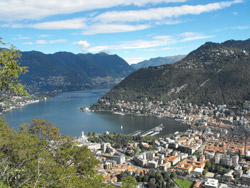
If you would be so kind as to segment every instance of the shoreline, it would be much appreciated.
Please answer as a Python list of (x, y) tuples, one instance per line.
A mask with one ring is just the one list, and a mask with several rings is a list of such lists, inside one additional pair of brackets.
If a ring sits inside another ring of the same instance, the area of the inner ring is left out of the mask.
[(181, 123), (187, 125), (187, 127), (190, 127), (191, 126), (191, 122), (186, 121), (188, 120), (183, 119), (179, 119), (178, 116), (170, 116), (164, 115), (166, 116), (161, 115), (149, 114), (144, 114), (128, 113), (118, 111), (104, 110), (92, 110), (88, 107), (82, 107), (78, 109), (80, 109), (80, 111), (85, 112), (103, 112), (110, 113), (118, 115), (123, 115), (121, 116), (127, 115), (131, 115), (139, 117), (142, 116), (140, 117), (150, 116), (158, 118), (168, 118), (174, 120), (179, 123)]
[[(4, 109), (1, 113), (0, 111), (0, 115), (5, 114), (3, 113), (9, 112), (15, 109), (18, 109), (31, 104), (37, 103), (41, 101), (41, 98), (40, 100), (38, 99), (34, 100), (30, 100), (23, 102), (20, 104), (13, 106), (8, 107), (10, 108)], [(48, 99), (44, 99), (42, 100), (46, 100)]]

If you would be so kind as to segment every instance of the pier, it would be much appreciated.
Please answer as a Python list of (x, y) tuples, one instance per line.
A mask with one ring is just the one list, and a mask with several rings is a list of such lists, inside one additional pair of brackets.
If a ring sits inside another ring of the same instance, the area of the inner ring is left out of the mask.
[(144, 131), (138, 130), (134, 132), (129, 135), (135, 136), (139, 135)]
[(135, 136), (143, 136), (141, 137), (148, 136), (154, 136), (158, 134), (163, 130), (164, 126), (165, 125), (161, 124), (149, 130), (144, 132), (140, 130), (138, 130), (130, 134), (130, 135)]

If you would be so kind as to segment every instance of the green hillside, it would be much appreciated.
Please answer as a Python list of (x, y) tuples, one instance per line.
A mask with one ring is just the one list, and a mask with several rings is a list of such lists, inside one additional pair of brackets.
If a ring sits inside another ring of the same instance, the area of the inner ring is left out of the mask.
[(57, 90), (60, 91), (65, 91), (80, 90), (96, 88), (104, 88), (111, 87), (123, 78), (135, 70), (127, 64), (128, 63), (117, 55), (109, 55), (104, 53), (94, 54), (75, 54), (67, 52), (58, 52), (54, 54), (45, 54), (40, 52), (34, 51), (29, 52), (22, 52), (22, 57), (20, 61), (22, 66), (27, 66), (29, 71), (29, 72), (21, 77), (22, 82), (27, 85), (27, 88), (30, 93), (53, 91)]
[(97, 110), (109, 109), (119, 101), (128, 102), (140, 102), (157, 100), (164, 102), (180, 99), (183, 102), (197, 104), (206, 104), (209, 102), (213, 104), (241, 105), (246, 100), (250, 100), (250, 56), (249, 54), (250, 40), (244, 41), (230, 41), (220, 44), (208, 42), (203, 45), (189, 54), (181, 61), (174, 64), (169, 64), (156, 67), (151, 67), (138, 70), (130, 75), (105, 95), (90, 108)]

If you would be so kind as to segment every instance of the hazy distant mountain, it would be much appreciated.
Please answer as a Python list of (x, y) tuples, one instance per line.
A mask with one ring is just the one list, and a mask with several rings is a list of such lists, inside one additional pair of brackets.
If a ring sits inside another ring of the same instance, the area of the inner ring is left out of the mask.
[(164, 102), (175, 100), (177, 98), (184, 102), (202, 105), (203, 104), (207, 105), (210, 102), (217, 105), (220, 104), (234, 105), (241, 106), (245, 100), (250, 100), (250, 39), (243, 41), (235, 41), (231, 40), (220, 44), (210, 42), (206, 43), (186, 56), (184, 59), (174, 64), (169, 64), (156, 67), (150, 67), (138, 70), (130, 75), (111, 90), (92, 106), (92, 109), (102, 110), (107, 109), (112, 109), (117, 103), (117, 101), (130, 102), (140, 101), (141, 102), (158, 100)]
[(29, 72), (21, 77), (22, 82), (26, 84), (29, 91), (33, 93), (36, 92), (52, 91), (57, 90), (67, 91), (76, 90), (96, 88), (105, 88), (113, 86), (118, 81), (134, 71), (134, 69), (128, 65), (128, 63), (117, 55), (109, 55), (104, 53), (94, 54), (75, 54), (67, 52), (59, 52), (52, 54), (45, 54), (40, 52), (34, 51), (28, 52), (22, 52), (21, 65), (28, 67)]
[(183, 59), (186, 55), (175, 55), (177, 56), (172, 56), (162, 57), (152, 58), (148, 60), (145, 60), (136, 64), (132, 64), (131, 66), (137, 70), (141, 68), (143, 68), (151, 66), (157, 66), (165, 64), (171, 64), (179, 61)]

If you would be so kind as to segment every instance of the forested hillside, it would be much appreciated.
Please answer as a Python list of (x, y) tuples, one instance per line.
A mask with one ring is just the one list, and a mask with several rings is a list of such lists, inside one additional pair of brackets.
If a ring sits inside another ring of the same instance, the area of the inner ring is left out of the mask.
[(65, 91), (80, 90), (96, 88), (107, 88), (112, 86), (118, 82), (123, 78), (135, 70), (127, 64), (128, 63), (117, 55), (109, 55), (104, 53), (94, 54), (75, 54), (67, 52), (58, 52), (54, 54), (45, 54), (40, 52), (34, 51), (30, 52), (22, 52), (22, 56), (20, 61), (22, 66), (27, 66), (29, 72), (26, 74), (20, 77), (23, 83), (27, 85), (27, 88), (30, 93), (53, 91), (57, 90), (60, 91)]
[(92, 106), (92, 109), (106, 109), (114, 104), (118, 101), (140, 102), (157, 100), (165, 102), (173, 100), (177, 98), (184, 102), (190, 102), (194, 104), (206, 104), (209, 102), (215, 104), (219, 104), (236, 105), (240, 106), (246, 100), (250, 100), (250, 57), (249, 53), (250, 45), (250, 41), (249, 39), (245, 41), (227, 41), (221, 44), (215, 43), (206, 43), (186, 56), (183, 60), (174, 64), (169, 64), (156, 67), (151, 67), (138, 70), (130, 75), (99, 100), (97, 103)]

